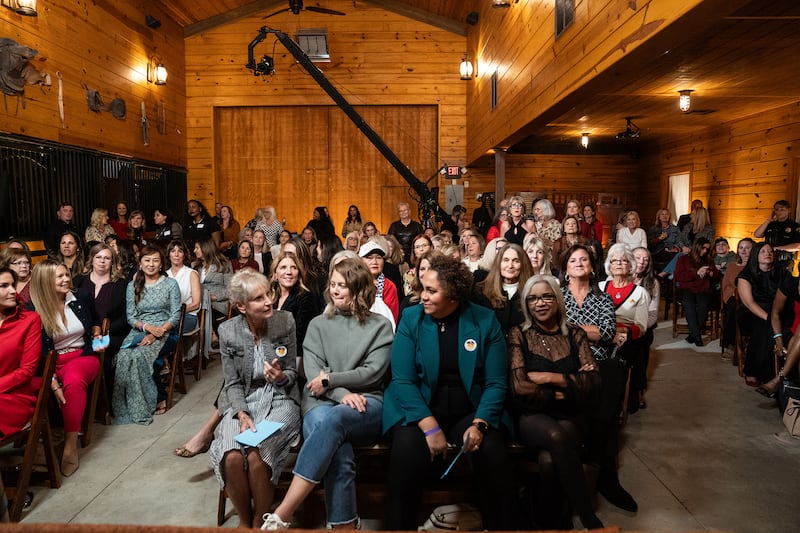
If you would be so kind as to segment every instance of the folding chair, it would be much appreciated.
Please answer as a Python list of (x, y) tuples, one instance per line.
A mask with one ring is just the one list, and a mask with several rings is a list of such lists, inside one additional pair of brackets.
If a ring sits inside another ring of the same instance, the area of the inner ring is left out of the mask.
[[(105, 352), (97, 354), (100, 364), (100, 370), (91, 387), (88, 391), (87, 405), (81, 427), (81, 447), (86, 449), (91, 443), (91, 439), (92, 427), (96, 417), (97, 405), (101, 398), (101, 413), (103, 423), (107, 425), (110, 421), (108, 407), (106, 403), (107, 394), (105, 389), (104, 368), (104, 364)], [(106, 335), (110, 327), (110, 320), (104, 317), (101, 327), (101, 335)]]
[(178, 335), (177, 341), (173, 352), (164, 358), (171, 366), (170, 368), (167, 389), (167, 393), (166, 406), (167, 410), (171, 409), (173, 402), (173, 394), (176, 387), (175, 379), (177, 373), (178, 379), (178, 391), (185, 395), (187, 391), (186, 383), (182, 365), (184, 336), (183, 332), (186, 313), (186, 304), (181, 305), (179, 322), (177, 327)]

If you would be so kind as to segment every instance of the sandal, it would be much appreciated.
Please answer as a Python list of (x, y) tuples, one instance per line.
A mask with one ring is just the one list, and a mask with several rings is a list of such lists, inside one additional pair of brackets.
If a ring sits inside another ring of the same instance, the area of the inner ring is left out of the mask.
[(166, 404), (165, 401), (163, 405), (159, 404), (156, 408), (153, 413), (154, 417), (155, 416), (166, 414), (167, 410)]
[(768, 398), (774, 398), (775, 396), (775, 392), (771, 392), (763, 386), (759, 386), (755, 388), (756, 392)]
[(210, 443), (205, 445), (199, 450), (195, 452), (190, 450), (184, 446), (179, 447), (174, 450), (175, 454), (179, 457), (186, 458), (191, 458), (199, 454), (206, 453), (210, 447)]

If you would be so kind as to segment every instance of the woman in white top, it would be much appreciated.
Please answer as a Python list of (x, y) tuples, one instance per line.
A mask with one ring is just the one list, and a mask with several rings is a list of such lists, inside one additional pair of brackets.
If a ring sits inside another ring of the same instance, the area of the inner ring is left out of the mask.
[(647, 235), (644, 229), (640, 228), (640, 219), (637, 211), (629, 211), (625, 217), (625, 226), (618, 229), (616, 236), (616, 243), (625, 244), (629, 251), (639, 247), (647, 248)]
[(186, 315), (184, 319), (184, 331), (192, 331), (197, 325), (197, 313), (202, 303), (202, 288), (199, 273), (188, 266), (188, 248), (182, 240), (174, 240), (169, 243), (167, 250), (170, 266), (166, 274), (177, 281), (181, 295), (181, 303), (186, 305)]
[(263, 208), (263, 220), (257, 224), (255, 229), (261, 229), (265, 234), (268, 246), (273, 246), (277, 244), (279, 236), (283, 230), (281, 222), (277, 220), (276, 212), (273, 206), (267, 206)]
[(465, 239), (465, 256), (462, 261), (468, 266), (471, 272), (475, 272), (478, 268), (478, 264), (483, 256), (484, 248), (485, 244), (483, 238), (479, 235), (472, 234)]

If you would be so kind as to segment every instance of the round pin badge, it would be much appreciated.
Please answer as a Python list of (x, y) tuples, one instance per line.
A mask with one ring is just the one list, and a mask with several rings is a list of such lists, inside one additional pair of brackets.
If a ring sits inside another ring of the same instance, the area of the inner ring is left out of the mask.
[(467, 339), (464, 344), (465, 349), (470, 352), (475, 351), (477, 348), (477, 342), (473, 339)]
[(278, 357), (281, 358), (285, 357), (287, 355), (288, 351), (286, 347), (282, 345), (275, 347), (275, 352)]

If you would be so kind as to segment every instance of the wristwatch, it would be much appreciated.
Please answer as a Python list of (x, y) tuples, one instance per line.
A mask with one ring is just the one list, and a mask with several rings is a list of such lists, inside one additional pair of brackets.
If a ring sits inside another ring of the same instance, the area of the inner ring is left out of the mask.
[(472, 425), (476, 427), (481, 433), (481, 434), (485, 434), (489, 428), (488, 424), (482, 421), (477, 421), (472, 423)]
[(322, 378), (321, 383), (323, 387), (329, 387), (329, 380), (326, 376), (325, 378)]

